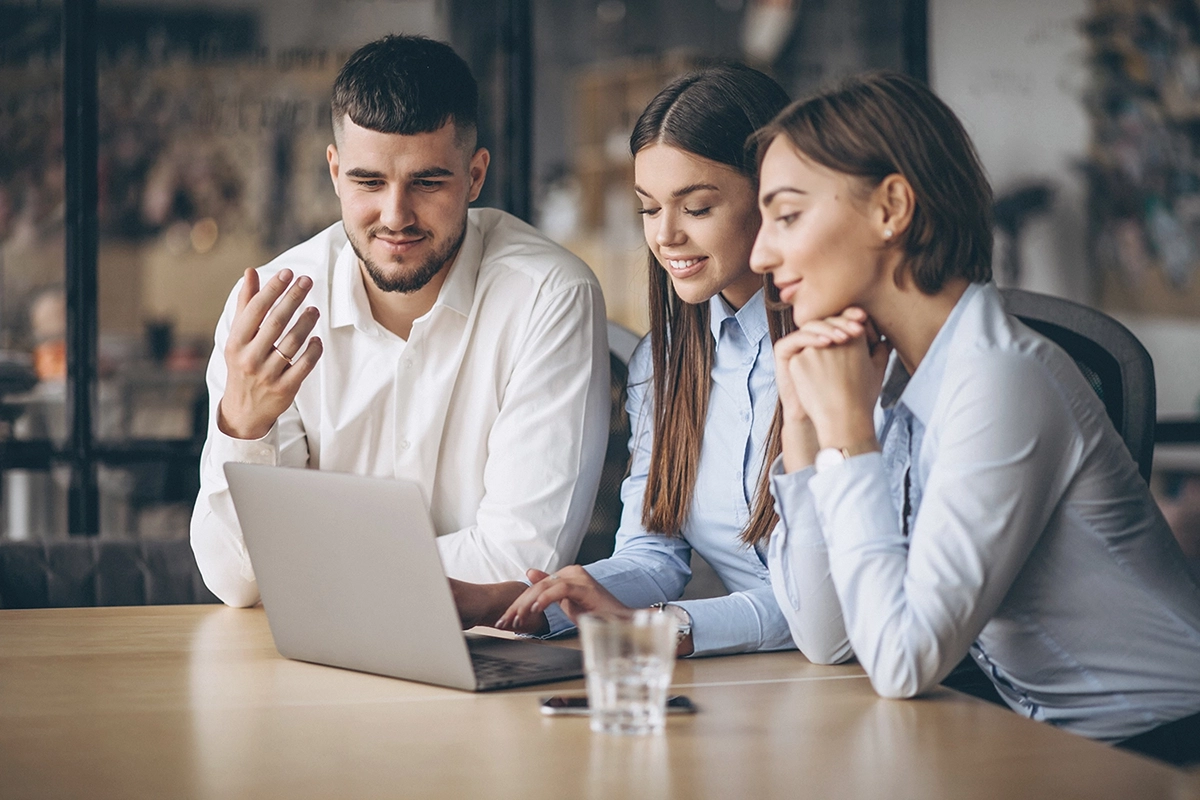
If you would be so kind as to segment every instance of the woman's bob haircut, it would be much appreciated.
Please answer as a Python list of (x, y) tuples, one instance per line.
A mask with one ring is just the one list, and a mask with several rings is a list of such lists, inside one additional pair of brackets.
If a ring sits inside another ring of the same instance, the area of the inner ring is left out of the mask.
[(950, 278), (964, 278), (971, 282), (987, 282), (992, 277), (992, 192), (976, 152), (964, 128), (951, 110), (923, 83), (895, 72), (874, 72), (855, 77), (838, 86), (789, 105), (750, 139), (761, 171), (762, 158), (770, 144), (782, 136), (802, 157), (836, 172), (860, 178), (868, 192), (890, 175), (899, 174), (911, 185), (916, 203), (910, 227), (896, 240), (906, 256), (895, 278), (899, 285), (908, 274), (922, 293), (935, 295)]

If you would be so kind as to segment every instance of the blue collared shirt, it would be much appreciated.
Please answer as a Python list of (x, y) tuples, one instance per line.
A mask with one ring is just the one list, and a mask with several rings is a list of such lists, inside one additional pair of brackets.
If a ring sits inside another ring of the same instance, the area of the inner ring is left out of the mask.
[[(631, 421), (631, 469), (622, 486), (623, 511), (613, 556), (586, 566), (587, 571), (622, 602), (631, 607), (646, 607), (653, 603), (678, 600), (691, 576), (689, 560), (693, 548), (710, 564), (731, 593), (723, 597), (678, 602), (692, 615), (694, 655), (793, 648), (787, 623), (773, 596), (764, 552), (744, 544), (739, 537), (749, 518), (763, 465), (765, 447), (776, 405), (772, 344), (761, 290), (735, 314), (719, 295), (710, 300), (710, 324), (716, 345), (705, 429), (690, 513), (679, 537), (646, 532), (641, 521), (652, 442), (652, 361), (648, 338), (639, 345), (630, 362), (627, 407)], [(546, 610), (553, 634), (568, 629), (572, 624), (556, 605)]]
[[(858, 455), (815, 475), (812, 468), (785, 475), (773, 466), (773, 486), (782, 520), (773, 537), (770, 562), (781, 600), (799, 635), (832, 643), (847, 638), (880, 694), (907, 697), (933, 687), (969, 651), (1014, 711), (1094, 738), (1117, 741), (1200, 711), (1200, 588), (1188, 572), (1180, 550), (1099, 398), (1065, 352), (1006, 314), (993, 284), (969, 286), (911, 378), (894, 355), (875, 417), (884, 452)], [(829, 570), (844, 616), (844, 634), (830, 618), (825, 629), (805, 622), (792, 573), (826, 550)], [(897, 471), (910, 469), (910, 526), (905, 534)], [(913, 434), (906, 454), (888, 445), (906, 418)]]

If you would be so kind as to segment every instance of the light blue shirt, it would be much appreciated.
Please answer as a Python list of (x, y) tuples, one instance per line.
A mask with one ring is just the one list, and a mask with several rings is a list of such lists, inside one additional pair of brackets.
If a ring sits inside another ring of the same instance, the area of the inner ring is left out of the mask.
[[(764, 553), (743, 543), (739, 535), (748, 522), (763, 465), (764, 451), (776, 405), (772, 347), (761, 290), (735, 314), (718, 295), (710, 301), (710, 324), (716, 345), (706, 423), (691, 510), (679, 537), (647, 532), (640, 524), (653, 435), (652, 361), (648, 338), (641, 342), (630, 361), (627, 407), (631, 421), (631, 469), (622, 486), (623, 511), (613, 556), (584, 567), (593, 577), (628, 607), (646, 607), (656, 602), (677, 601), (690, 578), (690, 555), (693, 548), (710, 564), (731, 593), (723, 597), (678, 602), (692, 616), (694, 655), (793, 648), (787, 622), (774, 599)], [(555, 605), (546, 610), (552, 635), (572, 627), (568, 617)]]
[[(837, 644), (836, 620), (826, 618), (824, 630), (805, 618), (790, 571), (813, 568), (813, 556), (827, 552), (828, 568), (845, 618), (840, 655), (848, 655), (847, 639), (881, 695), (912, 696), (933, 687), (969, 652), (1015, 711), (1097, 739), (1117, 741), (1200, 711), (1200, 589), (1100, 399), (1065, 352), (1006, 314), (993, 284), (969, 286), (911, 379), (894, 355), (875, 420), (885, 453), (860, 454), (814, 475), (813, 468), (786, 475), (773, 465), (772, 482), (782, 519), (772, 542), (770, 565), (785, 612), (801, 635)], [(902, 475), (911, 455), (909, 536), (902, 519)], [(911, 421), (912, 438), (905, 449), (889, 443), (905, 420)]]

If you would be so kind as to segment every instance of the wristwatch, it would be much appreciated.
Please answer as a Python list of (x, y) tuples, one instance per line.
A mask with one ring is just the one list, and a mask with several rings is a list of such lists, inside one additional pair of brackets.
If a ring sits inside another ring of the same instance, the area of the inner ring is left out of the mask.
[(829, 468), (838, 465), (850, 457), (850, 454), (846, 448), (840, 448), (828, 447), (818, 451), (814, 459), (814, 465), (816, 472), (820, 473)]
[(878, 446), (875, 442), (868, 443), (864, 442), (850, 447), (828, 447), (818, 450), (813, 463), (815, 471), (819, 473), (829, 468), (837, 465), (854, 456), (877, 450)]
[(655, 609), (663, 613), (668, 613), (675, 617), (677, 625), (677, 635), (676, 642), (677, 646), (685, 640), (692, 632), (692, 619), (687, 610), (680, 606), (671, 603), (663, 602), (651, 604), (650, 608)]

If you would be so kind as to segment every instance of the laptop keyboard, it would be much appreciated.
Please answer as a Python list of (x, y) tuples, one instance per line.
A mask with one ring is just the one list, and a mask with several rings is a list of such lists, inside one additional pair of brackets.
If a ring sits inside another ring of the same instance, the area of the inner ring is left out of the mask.
[(541, 675), (548, 671), (545, 664), (533, 661), (525, 661), (506, 657), (502, 658), (483, 653), (473, 651), (470, 653), (477, 680), (481, 683), (502, 682)]

